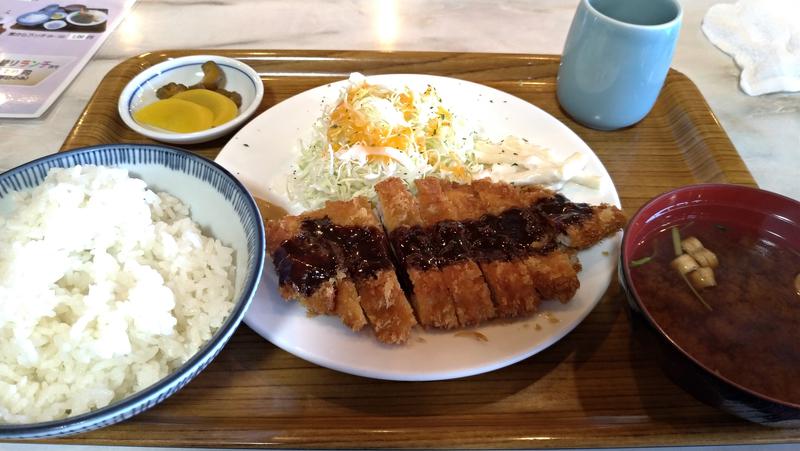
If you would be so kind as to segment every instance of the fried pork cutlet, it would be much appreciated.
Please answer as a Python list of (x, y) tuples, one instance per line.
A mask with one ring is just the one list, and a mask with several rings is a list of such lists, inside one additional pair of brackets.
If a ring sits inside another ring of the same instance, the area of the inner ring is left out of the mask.
[(609, 204), (593, 205), (572, 202), (564, 196), (535, 185), (517, 187), (523, 200), (529, 205), (534, 205), (564, 236), (560, 238), (566, 246), (577, 250), (584, 249), (615, 233), (625, 225), (625, 218), (622, 212), (614, 206)]
[(565, 303), (574, 296), (580, 284), (577, 274), (577, 269), (573, 263), (574, 252), (556, 247), (556, 231), (547, 220), (538, 211), (529, 209), (531, 204), (539, 200), (551, 198), (555, 193), (544, 188), (530, 189), (524, 197), (517, 187), (503, 183), (492, 183), (488, 179), (474, 181), (471, 186), (483, 201), (492, 206), (492, 213), (505, 216), (504, 227), (510, 231), (501, 233), (513, 233), (517, 230), (524, 230), (528, 233), (516, 236), (517, 245), (522, 246), (517, 254), (526, 267), (535, 289), (543, 299), (557, 299)]
[(268, 223), (268, 248), (279, 276), (281, 294), (286, 298), (297, 299), (312, 312), (338, 315), (344, 323), (354, 330), (360, 330), (369, 321), (377, 338), (384, 343), (401, 343), (407, 340), (416, 320), (395, 275), (382, 227), (372, 211), (369, 201), (364, 198), (356, 198), (350, 201), (328, 202), (323, 209), (305, 213), (301, 216), (288, 216)]
[(431, 245), (426, 234), (420, 233), (423, 225), (419, 210), (419, 204), (399, 178), (389, 178), (375, 185), (379, 201), (379, 206), (384, 224), (391, 237), (395, 255), (401, 266), (401, 271), (405, 271), (411, 286), (411, 301), (420, 323), (426, 327), (453, 328), (459, 325), (452, 297), (447, 287), (446, 278), (430, 259), (420, 259), (419, 256), (430, 255)]
[(326, 207), (328, 217), (337, 225), (351, 229), (347, 235), (337, 237), (344, 252), (349, 275), (354, 281), (363, 308), (376, 335), (380, 341), (387, 343), (403, 343), (409, 338), (411, 330), (417, 323), (412, 309), (399, 283), (391, 261), (387, 241), (381, 224), (373, 211), (369, 200), (363, 197), (357, 197), (350, 201), (327, 202)]
[(463, 326), (472, 326), (496, 316), (489, 288), (479, 267), (471, 258), (469, 244), (465, 235), (466, 231), (462, 222), (465, 219), (460, 216), (452, 201), (444, 190), (445, 184), (437, 178), (426, 178), (415, 181), (418, 191), (418, 198), (423, 219), (428, 227), (432, 229), (434, 240), (434, 253), (441, 257), (440, 271), (444, 274), (448, 289), (452, 295), (459, 323)]
[(497, 316), (509, 318), (526, 315), (537, 310), (540, 300), (524, 263), (512, 254), (509, 240), (497, 231), (501, 229), (498, 219), (504, 209), (494, 209), (480, 197), (480, 193), (469, 186), (442, 182), (449, 201), (457, 211), (461, 220), (473, 222), (468, 234), (473, 250), (473, 256), (482, 271), (493, 296)]
[[(345, 325), (355, 331), (360, 330), (368, 323), (361, 306), (361, 301), (354, 282), (348, 275), (345, 267), (340, 264), (335, 283), (335, 293), (330, 310), (316, 313), (333, 314), (337, 315)], [(343, 252), (337, 244), (321, 237), (319, 233), (313, 233), (319, 243), (319, 247), (332, 249), (333, 261), (343, 259)], [(324, 208), (314, 211), (308, 212), (300, 217), (304, 220), (323, 220), (327, 217), (331, 209), (327, 203)]]
[[(334, 250), (326, 243), (301, 232), (303, 217), (287, 216), (278, 220), (270, 220), (265, 223), (266, 249), (271, 256), (279, 278), (279, 292), (285, 300), (296, 299), (311, 312), (318, 314), (330, 314), (334, 312), (336, 304), (337, 284), (347, 276), (335, 266)], [(313, 249), (315, 252), (303, 252), (303, 249)], [(283, 244), (288, 243), (288, 248)]]
[[(515, 317), (528, 315), (537, 310), (541, 299), (557, 299), (564, 302), (572, 298), (579, 286), (577, 252), (616, 232), (624, 224), (624, 216), (616, 207), (604, 204), (596, 206), (571, 202), (561, 195), (537, 186), (520, 187), (480, 179), (467, 185), (428, 178), (415, 181), (418, 193), (415, 198), (400, 179), (390, 178), (376, 185), (383, 224), (389, 232), (388, 240), (367, 198), (327, 202), (323, 209), (267, 222), (267, 246), (279, 276), (281, 296), (299, 300), (311, 312), (338, 315), (351, 329), (358, 330), (370, 323), (378, 340), (387, 343), (405, 343), (417, 321), (425, 327), (448, 328), (478, 324), (494, 317)], [(396, 274), (404, 280), (411, 295), (411, 305), (406, 299)], [(391, 259), (389, 242), (399, 266), (395, 268)]]

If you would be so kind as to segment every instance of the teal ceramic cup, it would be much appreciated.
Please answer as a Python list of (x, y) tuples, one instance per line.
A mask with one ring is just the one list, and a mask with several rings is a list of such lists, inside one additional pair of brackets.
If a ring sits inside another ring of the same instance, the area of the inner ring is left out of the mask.
[(682, 11), (678, 0), (580, 0), (579, 4), (567, 37), (558, 73), (557, 94), (560, 105), (573, 119), (591, 128), (603, 130), (613, 130), (633, 125), (645, 117), (652, 108), (661, 89), (670, 66), (682, 19)]

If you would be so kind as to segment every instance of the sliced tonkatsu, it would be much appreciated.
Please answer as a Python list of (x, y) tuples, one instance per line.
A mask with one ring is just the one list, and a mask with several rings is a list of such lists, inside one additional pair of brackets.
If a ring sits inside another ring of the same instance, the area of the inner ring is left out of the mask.
[(573, 297), (580, 285), (576, 265), (577, 260), (573, 262), (574, 252), (559, 247), (557, 239), (558, 231), (549, 220), (536, 209), (531, 207), (543, 200), (551, 198), (554, 193), (546, 189), (531, 190), (527, 195), (523, 196), (518, 188), (509, 184), (492, 182), (486, 179), (474, 181), (471, 185), (483, 201), (490, 205), (494, 213), (505, 218), (500, 224), (500, 234), (507, 236), (516, 246), (511, 250), (523, 262), (536, 290), (543, 299), (557, 299), (565, 302)]
[(367, 198), (358, 197), (348, 201), (330, 201), (321, 209), (266, 222), (267, 246), (279, 278), (281, 296), (299, 301), (311, 312), (336, 315), (354, 331), (370, 325), (377, 339), (385, 343), (405, 343), (417, 322), (427, 328), (448, 329), (476, 325), (496, 317), (509, 318), (527, 316), (537, 311), (542, 300), (555, 299), (565, 302), (573, 298), (579, 286), (577, 252), (620, 230), (625, 220), (619, 208), (605, 204), (594, 206), (570, 201), (562, 195), (538, 186), (516, 186), (482, 179), (465, 185), (433, 178), (415, 180), (416, 197), (400, 179), (391, 178), (376, 184), (380, 221)]
[(322, 209), (296, 216), (289, 216), (267, 223), (268, 248), (278, 273), (281, 293), (285, 298), (298, 300), (314, 313), (337, 314), (345, 324), (355, 330), (361, 329), (368, 321), (378, 339), (385, 343), (403, 343), (407, 340), (416, 321), (412, 310), (398, 282), (390, 256), (385, 235), (379, 222), (366, 198), (356, 198), (350, 201), (329, 201)]
[(299, 301), (312, 313), (327, 314), (333, 313), (336, 303), (337, 283), (345, 278), (346, 274), (335, 264), (335, 252), (329, 244), (303, 229), (304, 219), (298, 216), (287, 216), (278, 220), (270, 220), (265, 223), (266, 247), (268, 252), (272, 257), (274, 266), (279, 279), (279, 290), (282, 297), (287, 300), (292, 299)]
[(410, 297), (419, 321), (422, 326), (448, 329), (458, 327), (459, 323), (452, 297), (446, 279), (433, 260), (429, 236), (425, 233), (417, 199), (407, 189), (404, 182), (397, 178), (391, 178), (378, 183), (375, 187), (379, 201), (379, 210), (390, 239), (401, 273), (405, 273), (411, 285), (410, 289), (411, 293)]
[(516, 254), (516, 238), (505, 232), (507, 219), (504, 215), (508, 209), (504, 207), (499, 207), (489, 201), (481, 190), (469, 185), (448, 184), (449, 197), (464, 218), (471, 221), (470, 232), (470, 239), (475, 250), (474, 257), (479, 263), (492, 292), (498, 316), (510, 318), (527, 315), (537, 311), (541, 300), (524, 262)]
[(436, 178), (426, 178), (415, 181), (418, 192), (417, 197), (419, 201), (421, 214), (432, 238), (432, 247), (442, 273), (444, 274), (448, 289), (452, 295), (459, 323), (463, 326), (472, 326), (497, 316), (492, 300), (489, 287), (480, 268), (473, 259), (463, 222), (464, 218), (458, 211), (445, 191), (443, 182)]
[(623, 214), (617, 207), (608, 204), (592, 205), (572, 202), (562, 194), (553, 192), (536, 185), (516, 187), (525, 203), (533, 206), (548, 219), (559, 232), (563, 234), (560, 240), (568, 247), (579, 250), (592, 246), (606, 237), (615, 233), (625, 225), (625, 218)]
[(335, 227), (329, 234), (329, 239), (337, 244), (343, 252), (345, 265), (350, 279), (354, 281), (361, 305), (375, 334), (380, 341), (387, 343), (401, 343), (408, 340), (412, 328), (417, 323), (412, 309), (399, 283), (392, 263), (387, 239), (380, 222), (376, 216), (368, 199), (361, 197), (357, 197), (350, 201), (336, 201), (326, 203), (326, 213)]

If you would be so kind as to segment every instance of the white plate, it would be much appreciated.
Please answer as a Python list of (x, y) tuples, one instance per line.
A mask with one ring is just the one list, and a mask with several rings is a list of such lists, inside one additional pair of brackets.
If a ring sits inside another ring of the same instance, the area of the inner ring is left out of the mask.
[[(271, 261), (265, 264), (265, 274), (245, 319), (250, 327), (272, 343), (297, 356), (320, 365), (351, 374), (387, 380), (441, 380), (479, 374), (515, 363), (539, 352), (563, 337), (582, 321), (602, 297), (615, 271), (621, 233), (579, 254), (584, 269), (579, 274), (581, 289), (567, 305), (550, 300), (543, 303), (540, 314), (527, 319), (489, 323), (473, 329), (488, 338), (486, 342), (453, 331), (443, 332), (427, 331), (417, 328), (406, 346), (381, 345), (369, 332), (353, 333), (335, 317), (309, 317), (299, 303), (283, 301), (278, 293), (276, 276)], [(620, 205), (619, 198), (607, 172), (591, 149), (565, 125), (533, 105), (501, 91), (467, 81), (435, 76), (402, 74), (371, 76), (368, 81), (398, 88), (406, 85), (421, 92), (429, 84), (436, 88), (445, 104), (456, 114), (481, 124), (483, 135), (498, 140), (512, 134), (544, 146), (565, 157), (576, 151), (586, 153), (590, 158), (589, 169), (602, 176), (601, 188), (597, 191), (569, 184), (562, 192), (574, 201)], [(285, 208), (292, 213), (300, 213), (300, 206), (289, 203), (285, 184), (298, 153), (301, 140), (309, 141), (312, 126), (324, 107), (336, 102), (340, 92), (347, 82), (343, 81), (312, 89), (279, 103), (254, 119), (234, 136), (215, 160), (233, 173), (256, 195)]]
[(83, 27), (88, 27), (98, 25), (103, 23), (107, 21), (107, 15), (101, 11), (97, 10), (91, 10), (91, 9), (86, 12), (92, 15), (94, 20), (84, 23), (80, 22), (76, 22), (74, 18), (78, 15), (82, 13), (82, 11), (77, 11), (70, 13), (66, 16), (66, 21), (71, 24), (76, 26)]

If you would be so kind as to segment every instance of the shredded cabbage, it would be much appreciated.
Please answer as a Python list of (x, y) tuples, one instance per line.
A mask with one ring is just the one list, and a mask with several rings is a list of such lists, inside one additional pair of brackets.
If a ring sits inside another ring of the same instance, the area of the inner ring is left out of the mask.
[(431, 175), (466, 183), (484, 167), (475, 161), (474, 148), (475, 130), (445, 106), (435, 89), (429, 86), (422, 94), (409, 89), (393, 90), (383, 86), (368, 84), (359, 74), (354, 74), (335, 105), (324, 112), (314, 125), (311, 140), (307, 143), (301, 143), (301, 151), (288, 185), (289, 197), (307, 208), (319, 208), (326, 200), (346, 200), (356, 196), (375, 197), (373, 185), (388, 177), (400, 177), (411, 187), (413, 180)]
[(359, 195), (375, 200), (374, 184), (391, 176), (402, 178), (413, 191), (413, 180), (431, 175), (467, 184), (474, 177), (485, 177), (514, 184), (543, 184), (557, 190), (570, 181), (595, 189), (600, 187), (600, 176), (585, 169), (589, 158), (576, 151), (566, 158), (558, 157), (548, 149), (528, 142), (525, 138), (510, 136), (498, 143), (487, 141), (465, 120), (453, 114), (443, 103), (435, 89), (430, 85), (422, 92), (413, 91), (407, 87), (396, 90), (368, 83), (361, 74), (352, 74), (349, 83), (342, 91), (336, 105), (329, 107), (314, 124), (311, 138), (308, 143), (300, 143), (301, 151), (287, 188), (291, 200), (307, 208), (319, 208), (326, 200), (347, 200)]

